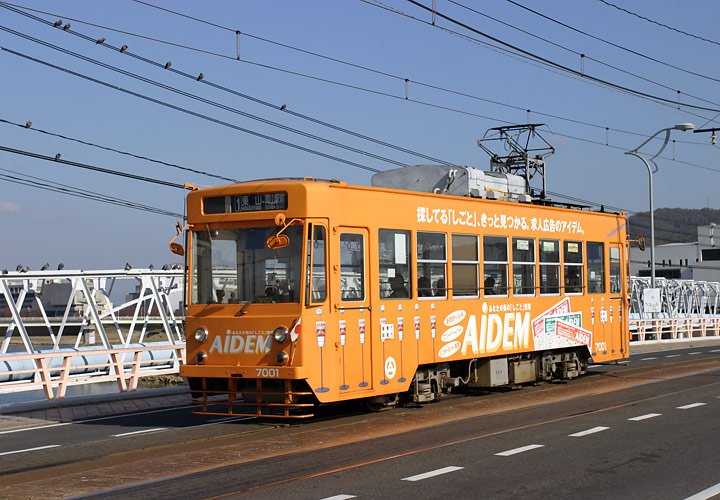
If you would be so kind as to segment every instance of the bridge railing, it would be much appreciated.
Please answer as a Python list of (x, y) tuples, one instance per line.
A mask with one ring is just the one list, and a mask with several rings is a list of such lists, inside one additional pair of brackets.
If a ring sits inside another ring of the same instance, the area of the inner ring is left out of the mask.
[[(178, 373), (184, 358), (185, 345), (181, 311), (184, 285), (183, 271), (178, 269), (130, 269), (132, 270), (12, 272), (0, 276), (0, 393), (28, 390), (43, 389), (47, 398), (64, 397), (67, 386), (111, 380), (117, 382), (119, 390), (134, 390), (140, 377)], [(124, 298), (112, 300), (113, 291)]]
[(166, 344), (154, 345), (139, 345), (127, 348), (49, 352), (44, 352), (33, 354), (18, 354), (0, 355), (0, 365), (5, 365), (6, 370), (0, 372), (0, 392), (14, 392), (34, 390), (43, 390), (47, 399), (64, 398), (67, 388), (72, 385), (105, 382), (116, 382), (119, 391), (131, 391), (137, 389), (139, 378), (146, 376), (154, 376), (178, 373), (180, 364), (184, 357), (185, 345), (170, 346)]

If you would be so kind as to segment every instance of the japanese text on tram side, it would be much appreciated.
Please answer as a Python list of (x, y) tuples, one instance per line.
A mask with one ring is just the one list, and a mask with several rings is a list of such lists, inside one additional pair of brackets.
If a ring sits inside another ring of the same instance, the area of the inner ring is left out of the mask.
[(483, 212), (478, 216), (477, 212), (465, 211), (456, 211), (452, 209), (430, 209), (426, 207), (417, 207), (417, 223), (434, 223), (446, 225), (473, 227), (528, 230), (537, 232), (554, 233), (585, 234), (579, 221), (558, 220), (549, 218), (539, 218), (535, 217), (527, 218), (523, 216), (510, 216), (503, 214), (488, 214)]

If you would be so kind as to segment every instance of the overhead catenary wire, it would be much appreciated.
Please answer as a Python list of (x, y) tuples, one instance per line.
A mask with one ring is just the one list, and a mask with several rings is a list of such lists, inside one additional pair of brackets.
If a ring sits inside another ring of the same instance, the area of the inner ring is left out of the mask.
[[(304, 49), (247, 33), (242, 31), (242, 35), (303, 53), (388, 77), (393, 79), (436, 90), (482, 101), (519, 110), (526, 111), (524, 107), (516, 106), (469, 94), (427, 83), (414, 80), (373, 68)], [(181, 17), (212, 26), (234, 33), (239, 31), (230, 27), (210, 22), (206, 20), (163, 7), (139, 0), (133, 0), (134, 2), (149, 6)], [(603, 126), (534, 111), (534, 113), (541, 115), (599, 128), (608, 128)], [(657, 82), (632, 74), (635, 76), (674, 91), (675, 89)], [(711, 101), (689, 94), (683, 94), (709, 103), (720, 105)], [(618, 132), (642, 136), (643, 134), (615, 129), (611, 129)], [(608, 66), (621, 71), (625, 70), (609, 65)], [(596, 61), (602, 64), (607, 64), (600, 61)]]
[(125, 155), (139, 159), (156, 163), (170, 167), (210, 177), (235, 183), (240, 181), (239, 180), (219, 175), (204, 171), (202, 171), (155, 159), (105, 146), (92, 143), (79, 139), (48, 131), (45, 130), (0, 118), (0, 123), (3, 123), (34, 131), (40, 133), (89, 146)]
[(703, 111), (720, 112), (720, 109), (686, 103), (680, 104), (670, 99), (665, 98), (620, 85), (573, 69), (544, 57), (501, 40), (440, 12), (436, 9), (432, 9), (414, 0), (406, 0), (409, 2), (429, 12), (471, 32), (491, 40), (507, 48), (518, 52), (533, 58), (538, 61), (581, 78), (598, 83), (617, 90), (656, 101)]
[(675, 28), (663, 23), (654, 20), (624, 8), (612, 3), (605, 0), (597, 0), (604, 4), (646, 21), (655, 24), (659, 26), (681, 34), (713, 44), (720, 45), (720, 42), (700, 36)]
[[(217, 123), (226, 125), (232, 128), (236, 128), (237, 126), (197, 113), (137, 93), (80, 74), (31, 57), (11, 50), (4, 47), (0, 47), (0, 51), (5, 51), (13, 54), (42, 64), (94, 82), (159, 104), (188, 113), (192, 115), (201, 117)], [(597, 142), (564, 134), (555, 133), (558, 135), (574, 139), (614, 148), (617, 149), (623, 149), (616, 146), (611, 146)], [(720, 172), (719, 170), (673, 159), (660, 157), (666, 159), (692, 166), (706, 169), (711, 171)], [(323, 153), (315, 152), (317, 154), (335, 159)], [(344, 163), (349, 163), (347, 160), (337, 159)], [(301, 146), (291, 145), (301, 149), (306, 149)], [(363, 166), (359, 168), (369, 169), (369, 167)], [(381, 170), (371, 169), (375, 172), (379, 172)], [(280, 141), (279, 140), (272, 138), (276, 141)], [(256, 134), (254, 131), (250, 133)], [(598, 206), (601, 204), (594, 204)]]
[[(652, 79), (637, 74), (593, 57), (587, 54), (552, 41), (511, 24), (486, 14), (476, 9), (472, 8), (454, 0), (447, 0), (451, 3), (499, 23), (569, 52), (573, 54), (641, 80), (674, 92), (681, 92), (680, 90)], [(511, 3), (527, 10), (546, 19), (556, 22), (560, 25), (592, 38), (646, 59), (686, 73), (720, 83), (720, 79), (715, 78), (688, 70), (645, 55), (592, 35), (543, 15), (538, 12), (516, 3), (512, 0), (505, 0)], [(714, 105), (720, 106), (720, 103), (714, 102), (686, 92), (681, 94)]]
[(0, 145), (0, 151), (16, 154), (44, 160), (75, 167), (130, 179), (180, 189), (187, 189), (183, 184), (175, 183), (146, 176), (139, 175), (87, 164), (68, 160), (61, 158), (60, 155), (50, 156)]
[[(197, 75), (185, 72), (172, 67), (164, 68), (165, 63), (152, 60), (120, 47), (104, 42), (102, 46), (149, 64), (166, 69), (171, 72), (228, 93), (277, 110), (281, 110), (287, 114), (343, 133), (411, 155), (440, 163), (445, 163), (434, 157), (375, 138), (316, 118), (306, 114), (295, 111), (284, 105), (279, 106), (267, 101), (213, 82), (205, 78), (198, 80)], [(54, 28), (53, 23), (9, 6), (0, 4), (0, 6), (24, 16), (43, 23)], [(64, 31), (96, 44), (97, 39), (70, 29)]]
[(183, 96), (247, 118), (327, 144), (375, 159), (400, 166), (408, 166), (408, 164), (388, 158), (344, 144), (279, 123), (200, 96), (131, 72), (50, 43), (16, 31), (1, 25), (0, 29), (7, 32), (80, 59), (143, 82)]
[[(505, 0), (509, 3), (547, 20), (583, 35), (611, 46), (618, 49), (632, 54), (650, 61), (702, 78), (717, 82), (720, 82), (720, 79), (716, 78), (674, 65), (667, 62), (648, 55), (594, 35), (553, 18), (513, 0)], [(704, 100), (694, 95), (693, 98)], [(456, 3), (452, 0), (449, 1)]]
[(379, 172), (380, 170), (345, 159), (296, 144), (242, 127), (178, 106), (121, 87), (53, 64), (10, 49), (6, 47), (0, 46), (0, 51), (8, 53), (45, 66), (86, 80), (99, 85), (104, 86), (165, 107), (221, 125), (267, 140), (313, 154), (372, 172)]
[(9, 172), (5, 174), (0, 173), (0, 180), (30, 187), (46, 190), (76, 197), (86, 199), (133, 209), (177, 218), (183, 216), (181, 214), (115, 197), (80, 188), (76, 186), (72, 186), (15, 171), (8, 169), (0, 168), (1, 172)]
[[(342, 82), (243, 59), (236, 61), (288, 74), (375, 95), (402, 100), (432, 108), (451, 112), (510, 124), (518, 122), (499, 119), (457, 108), (435, 104), (430, 102), (419, 100)], [(556, 119), (613, 132), (642, 137), (649, 137), (645, 134), (596, 124), (530, 109), (465, 93), (423, 82), (407, 79), (409, 83), (456, 95), (494, 104), (524, 112), (531, 112), (537, 115)], [(235, 61), (235, 57), (225, 55), (142, 35), (84, 21), (65, 17), (76, 22), (117, 32), (144, 39), (206, 54), (229, 59)], [(47, 24), (52, 24), (45, 20), (8, 6), (19, 7), (23, 9), (48, 15), (58, 15), (43, 11), (0, 1), (0, 6), (35, 19)], [(366, 0), (359, 0), (365, 3), (405, 16), (422, 23), (430, 24), (422, 20), (396, 10), (385, 7)], [(483, 45), (489, 45), (484, 42), (450, 30), (436, 26), (450, 33)], [(304, 53), (316, 54), (309, 51), (277, 42), (269, 41)], [(364, 69), (364, 66), (337, 59), (341, 63)], [(390, 77), (405, 82), (405, 77), (390, 74)], [(693, 141), (676, 141), (678, 143), (701, 144)], [(380, 74), (385, 72), (370, 68), (366, 68), (370, 71)], [(163, 10), (182, 16), (186, 15), (163, 8)], [(331, 60), (336, 60), (318, 53), (317, 56)], [(190, 17), (200, 22), (215, 25), (206, 21)], [(237, 31), (230, 28), (217, 25), (221, 28), (233, 31)], [(70, 29), (63, 32), (78, 34)], [(422, 158), (424, 156), (415, 152), (411, 152)], [(665, 103), (656, 103), (666, 106), (671, 106)], [(250, 36), (246, 32), (242, 36)], [(428, 158), (434, 161), (438, 159)], [(171, 67), (169, 71), (175, 69)]]
[[(564, 136), (579, 140), (584, 140), (584, 139), (571, 136), (566, 135)], [(603, 144), (601, 145), (606, 145), (607, 147), (607, 144)], [(592, 141), (586, 141), (589, 142), (594, 142)], [(563, 134), (559, 134), (557, 135), (561, 135)], [(596, 144), (600, 144), (602, 143), (598, 143)], [(639, 134), (637, 135), (642, 135), (640, 134)], [(675, 161), (677, 161), (676, 159)]]

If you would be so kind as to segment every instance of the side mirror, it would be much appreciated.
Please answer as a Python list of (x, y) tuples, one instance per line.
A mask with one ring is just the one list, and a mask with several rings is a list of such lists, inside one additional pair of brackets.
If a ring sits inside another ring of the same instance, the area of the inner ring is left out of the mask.
[(645, 251), (646, 247), (644, 237), (643, 238), (642, 236), (638, 238), (638, 247), (641, 251)]
[(266, 246), (273, 250), (279, 249), (288, 246), (290, 242), (289, 237), (284, 234), (279, 234), (268, 237), (266, 241)]
[(170, 245), (171, 252), (180, 256), (184, 256), (185, 252), (184, 253), (184, 248), (181, 244), (174, 242), (170, 242), (169, 247)]

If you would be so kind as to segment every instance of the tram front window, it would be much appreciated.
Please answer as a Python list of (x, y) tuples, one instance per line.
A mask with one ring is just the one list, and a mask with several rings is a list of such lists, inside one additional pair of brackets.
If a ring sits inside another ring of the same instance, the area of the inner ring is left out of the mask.
[(283, 233), (289, 237), (289, 245), (274, 249), (268, 248), (266, 242), (269, 237), (277, 233), (278, 228), (275, 226), (255, 228), (194, 231), (192, 287), (192, 302), (196, 304), (222, 303), (227, 304), (237, 303), (242, 304), (251, 301), (258, 303), (299, 302), (300, 296), (302, 246), (302, 228), (298, 226), (287, 227)]

